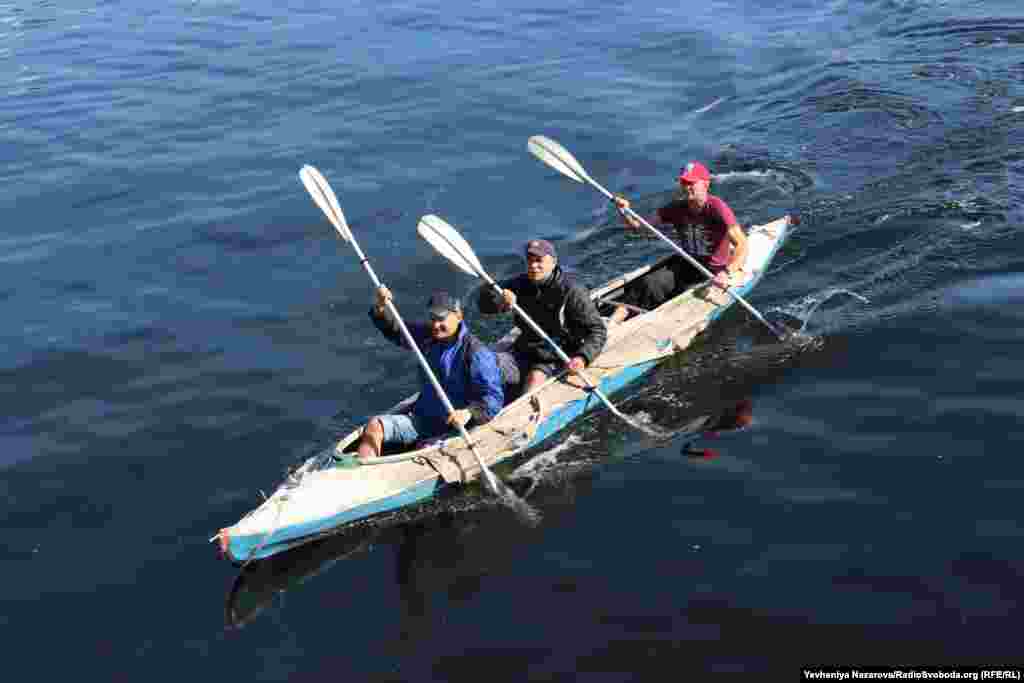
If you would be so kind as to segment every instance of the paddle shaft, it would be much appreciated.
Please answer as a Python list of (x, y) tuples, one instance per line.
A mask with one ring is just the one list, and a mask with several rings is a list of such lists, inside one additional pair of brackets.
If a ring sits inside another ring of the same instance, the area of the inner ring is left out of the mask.
[[(707, 278), (714, 279), (712, 273), (683, 249), (653, 226), (645, 219), (629, 207), (626, 212), (671, 246), (677, 253), (681, 255), (692, 265)], [(722, 287), (729, 294), (752, 315), (766, 326), (778, 337), (785, 338), (784, 334), (771, 323), (743, 297), (731, 287)]]
[[(568, 365), (570, 358), (552, 338), (528, 315), (516, 303), (512, 305), (512, 310), (534, 330), (542, 339), (548, 343), (562, 361)], [(576, 373), (594, 394), (614, 413), (619, 414), (618, 410), (601, 390), (583, 373)], [(481, 270), (479, 275), (500, 294), (502, 294), (502, 290), (499, 284), (487, 273)]]
[[(502, 289), (486, 271), (469, 245), (454, 228), (438, 217), (433, 215), (422, 218), (417, 230), (431, 245), (460, 269), (469, 274), (482, 279), (502, 296)], [(666, 439), (671, 437), (671, 433), (642, 424), (623, 414), (608, 399), (589, 379), (586, 375), (579, 373), (581, 378), (589, 389), (599, 397), (612, 413), (635, 428), (657, 439)], [(563, 350), (517, 305), (512, 305), (514, 312), (555, 350), (560, 359), (567, 364), (571, 361)], [(539, 389), (534, 387), (531, 392)], [(548, 384), (544, 382), (541, 386)]]
[(630, 311), (640, 314), (644, 314), (649, 312), (649, 310), (641, 307), (629, 304), (614, 299), (598, 297), (595, 301), (614, 306), (620, 306)]
[[(714, 277), (710, 271), (677, 244), (653, 226), (645, 219), (631, 208), (626, 208), (626, 213), (647, 228), (684, 258), (702, 274), (710, 280)], [(778, 337), (785, 338), (783, 334), (739, 294), (730, 287), (723, 288), (752, 315), (766, 326)], [(614, 195), (587, 174), (582, 177), (593, 187), (612, 201), (616, 200)]]
[[(388, 299), (386, 303), (387, 308), (397, 323), (407, 343), (414, 353), (450, 416), (454, 414), (455, 410), (440, 383), (422, 353), (392, 301)], [(498, 491), (498, 486), (495, 477), (483, 462), (465, 427), (456, 420), (455, 425), (492, 489)], [(360, 261), (378, 291), (382, 285), (368, 260), (363, 253), (353, 236), (350, 241)]]

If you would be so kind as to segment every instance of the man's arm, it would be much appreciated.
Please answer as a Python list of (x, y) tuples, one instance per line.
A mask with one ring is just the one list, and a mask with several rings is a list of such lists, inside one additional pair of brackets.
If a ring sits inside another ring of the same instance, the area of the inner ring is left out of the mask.
[[(613, 200), (623, 220), (625, 229), (635, 232), (640, 232), (644, 230), (643, 224), (625, 209), (631, 208), (630, 202), (622, 196), (615, 195)], [(653, 225), (658, 226), (666, 224), (663, 220), (659, 209), (653, 214), (646, 217), (647, 222)]]
[(748, 251), (748, 242), (747, 237), (730, 207), (722, 199), (710, 196), (709, 201), (711, 208), (718, 218), (726, 227), (726, 237), (729, 241), (731, 247), (725, 270), (716, 275), (716, 281), (720, 285), (727, 287), (730, 277), (744, 270)]
[[(375, 302), (369, 311), (369, 315), (374, 325), (389, 341), (403, 348), (409, 348), (397, 322), (386, 303), (393, 298), (388, 288), (382, 286), (377, 293)], [(425, 325), (413, 323), (407, 325), (411, 335), (419, 345), (425, 338), (429, 334)]]
[[(487, 315), (491, 315), (505, 312), (509, 309), (506, 298), (500, 294), (492, 287), (485, 284), (480, 289), (478, 297), (478, 307), (481, 313)], [(514, 291), (517, 278), (512, 278), (498, 283), (503, 292), (506, 290), (510, 290)]]
[(504, 405), (504, 394), (502, 376), (495, 354), (488, 350), (482, 350), (475, 355), (470, 364), (470, 379), (473, 385), (474, 393), (480, 396), (479, 400), (469, 403), (467, 407), (477, 425), (488, 422), (498, 414)]
[(741, 226), (735, 223), (728, 226), (727, 236), (732, 246), (732, 250), (731, 257), (727, 265), (727, 269), (730, 274), (736, 273), (744, 269), (746, 261), (748, 249), (748, 240), (746, 235)]
[(598, 309), (585, 288), (577, 284), (570, 289), (566, 304), (567, 312), (576, 322), (575, 327), (583, 331), (583, 340), (577, 353), (589, 365), (604, 348), (607, 338), (607, 328), (599, 313)]

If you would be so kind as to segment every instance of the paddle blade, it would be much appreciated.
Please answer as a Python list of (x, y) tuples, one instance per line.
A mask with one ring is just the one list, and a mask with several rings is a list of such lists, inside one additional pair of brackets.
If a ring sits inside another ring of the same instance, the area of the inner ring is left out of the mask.
[(431, 214), (421, 217), (416, 231), (437, 251), (457, 267), (468, 274), (480, 278), (485, 271), (479, 260), (470, 246), (460, 234), (452, 226), (436, 215)]
[(576, 182), (582, 183), (590, 177), (577, 160), (563, 147), (553, 140), (544, 136), (537, 135), (529, 138), (528, 143), (528, 149), (532, 154), (545, 163)]
[(324, 176), (314, 167), (310, 165), (304, 165), (298, 174), (303, 184), (316, 203), (328, 218), (342, 238), (347, 242), (351, 241), (352, 235), (334, 192)]

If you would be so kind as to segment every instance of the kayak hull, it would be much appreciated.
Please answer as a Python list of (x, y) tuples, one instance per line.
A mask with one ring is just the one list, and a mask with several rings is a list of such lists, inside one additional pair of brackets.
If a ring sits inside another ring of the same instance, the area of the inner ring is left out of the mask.
[[(397, 457), (383, 457), (370, 464), (360, 464), (351, 454), (362, 433), (357, 429), (331, 447), (307, 460), (281, 484), (267, 500), (232, 526), (220, 529), (215, 537), (224, 555), (236, 563), (268, 557), (318, 538), (351, 523), (429, 500), (449, 486), (466, 483), (479, 477), (480, 469), (460, 438), (453, 437)], [(719, 289), (699, 284), (658, 307), (610, 328), (607, 346), (586, 371), (606, 395), (611, 395), (645, 375), (666, 358), (689, 346), (693, 339), (732, 305), (734, 299)], [(566, 428), (576, 418), (604, 404), (577, 381), (561, 375), (509, 404), (492, 421), (469, 431), (484, 462), (490, 467), (533, 447)], [(788, 235), (791, 220), (788, 216), (750, 230), (746, 277), (732, 289), (744, 297), (759, 281)], [(612, 296), (625, 285), (658, 265), (654, 263), (621, 276), (590, 292), (595, 299)], [(514, 330), (495, 346), (509, 346), (518, 332)], [(415, 395), (398, 404), (391, 413), (412, 405)]]

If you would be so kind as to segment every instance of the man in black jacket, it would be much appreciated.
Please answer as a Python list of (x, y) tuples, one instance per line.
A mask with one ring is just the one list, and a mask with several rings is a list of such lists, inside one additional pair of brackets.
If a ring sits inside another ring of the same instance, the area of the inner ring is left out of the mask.
[[(566, 368), (575, 374), (589, 365), (604, 347), (607, 337), (607, 329), (586, 289), (559, 266), (554, 246), (546, 240), (537, 239), (528, 242), (525, 249), (526, 267), (525, 273), (499, 283), (502, 290), (501, 296), (491, 288), (480, 289), (479, 308), (482, 313), (490, 314), (508, 311), (516, 303), (571, 358)], [(522, 391), (526, 393), (560, 371), (561, 363), (555, 351), (523, 321), (519, 321), (520, 335), (515, 341), (512, 351), (522, 382)]]

